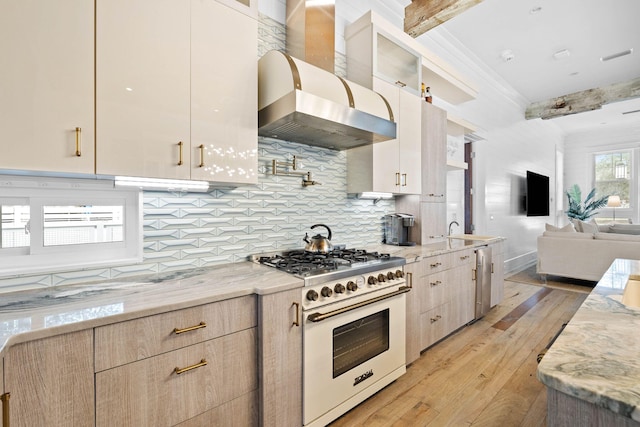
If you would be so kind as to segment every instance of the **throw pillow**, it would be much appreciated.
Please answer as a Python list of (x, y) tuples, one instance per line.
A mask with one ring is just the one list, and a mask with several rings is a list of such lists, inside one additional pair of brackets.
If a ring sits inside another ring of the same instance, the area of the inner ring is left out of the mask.
[(610, 232), (612, 233), (623, 234), (640, 235), (640, 224), (614, 224), (610, 226)]
[(569, 232), (573, 232), (577, 231), (574, 228), (573, 224), (570, 223), (562, 227), (557, 227), (553, 225), (546, 223), (545, 226), (545, 231)]
[(598, 228), (592, 224), (590, 223), (579, 220), (575, 220), (577, 224), (576, 223), (576, 227), (579, 231), (584, 233), (595, 234), (598, 232)]
[(600, 232), (608, 233), (610, 230), (611, 223), (600, 223), (600, 224), (595, 220), (597, 219), (592, 219), (588, 222), (591, 224), (595, 227), (596, 227), (597, 231)]
[(549, 237), (553, 237), (571, 239), (582, 239), (589, 240), (594, 239), (594, 235), (590, 233), (572, 233), (553, 231), (545, 231), (542, 236)]

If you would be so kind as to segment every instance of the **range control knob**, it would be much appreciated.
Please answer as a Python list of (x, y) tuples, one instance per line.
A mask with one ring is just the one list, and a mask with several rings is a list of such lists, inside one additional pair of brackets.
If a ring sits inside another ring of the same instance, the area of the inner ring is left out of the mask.
[(355, 282), (351, 281), (350, 280), (347, 284), (347, 290), (352, 291), (356, 291), (358, 288), (357, 284)]
[(380, 273), (378, 276), (378, 282), (382, 282), (380, 283), (386, 282), (386, 276), (384, 274)]
[(373, 285), (377, 284), (377, 278), (373, 276), (369, 276), (367, 281), (369, 285)]
[(333, 293), (332, 289), (329, 287), (326, 286), (321, 289), (321, 295), (324, 297), (330, 297)]
[(309, 290), (306, 295), (307, 300), (312, 301), (317, 301), (318, 299), (318, 293), (314, 290)]
[(397, 270), (395, 274), (396, 278), (400, 278), (404, 277), (404, 272), (401, 270)]
[(396, 278), (395, 274), (392, 272), (388, 272), (386, 277), (387, 277), (388, 280), (392, 280)]
[(345, 292), (345, 286), (340, 283), (339, 283), (335, 285), (334, 290), (336, 294), (340, 294)]

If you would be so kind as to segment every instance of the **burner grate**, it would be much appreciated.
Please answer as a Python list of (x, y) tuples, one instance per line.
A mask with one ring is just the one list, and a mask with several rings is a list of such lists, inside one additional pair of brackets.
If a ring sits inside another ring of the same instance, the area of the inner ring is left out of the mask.
[(339, 249), (325, 254), (308, 252), (303, 250), (297, 250), (275, 255), (265, 256), (259, 256), (257, 259), (259, 263), (280, 269), (291, 274), (306, 275), (331, 271), (339, 269), (341, 267), (351, 267), (360, 264), (375, 261), (384, 261), (390, 258), (389, 254), (374, 252), (370, 252), (360, 249)]

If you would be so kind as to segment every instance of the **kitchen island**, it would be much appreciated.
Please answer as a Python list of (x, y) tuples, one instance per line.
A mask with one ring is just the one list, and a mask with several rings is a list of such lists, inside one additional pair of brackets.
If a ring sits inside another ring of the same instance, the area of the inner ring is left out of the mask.
[(640, 308), (622, 302), (625, 288), (630, 276), (640, 274), (640, 260), (616, 259), (542, 359), (537, 370), (538, 379), (548, 387), (548, 426), (640, 426), (640, 417)]

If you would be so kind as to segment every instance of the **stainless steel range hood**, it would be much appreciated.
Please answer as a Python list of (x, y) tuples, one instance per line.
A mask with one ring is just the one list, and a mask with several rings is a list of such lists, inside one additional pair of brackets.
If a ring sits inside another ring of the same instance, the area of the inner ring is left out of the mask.
[(329, 72), (276, 50), (268, 51), (258, 62), (258, 134), (267, 137), (291, 141), (338, 150), (342, 150), (389, 140), (396, 138), (396, 126), (391, 108), (386, 100), (380, 95), (367, 88), (341, 78)]

